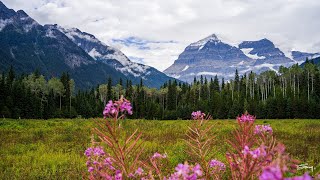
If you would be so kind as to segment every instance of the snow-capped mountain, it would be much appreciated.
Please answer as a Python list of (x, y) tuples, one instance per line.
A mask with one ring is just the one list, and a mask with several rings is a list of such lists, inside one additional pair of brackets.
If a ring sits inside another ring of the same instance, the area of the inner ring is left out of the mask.
[(171, 76), (187, 82), (192, 82), (194, 77), (202, 75), (205, 76), (215, 76), (215, 75), (228, 77), (232, 77), (234, 74), (235, 66), (245, 66), (253, 63), (252, 59), (248, 58), (239, 48), (230, 45), (223, 42), (214, 34), (213, 34), (197, 42), (193, 43), (186, 47), (184, 51), (180, 54), (178, 58), (173, 65), (168, 68), (163, 72)]
[(223, 42), (214, 34), (194, 43), (191, 43), (179, 56), (172, 66), (171, 66), (164, 71), (166, 74), (184, 81), (192, 82), (194, 77), (205, 76), (209, 78), (216, 75), (221, 78), (229, 79), (234, 78), (235, 71), (238, 70), (240, 74), (248, 73), (252, 71), (256, 73), (260, 73), (267, 70), (272, 70), (277, 71), (280, 66), (289, 66), (295, 63), (295, 61), (285, 56), (285, 54), (268, 39), (263, 39), (256, 41), (245, 41), (241, 43), (236, 47)]
[(68, 72), (75, 81), (77, 88), (85, 88), (92, 87), (100, 83), (105, 82), (107, 77), (126, 78), (125, 75), (119, 72), (107, 65), (96, 61), (83, 50), (72, 42), (69, 38), (59, 31), (48, 26), (42, 26), (26, 14), (24, 11), (20, 10), (16, 12), (13, 10), (8, 8), (0, 1), (0, 67), (0, 71), (5, 72), (12, 66), (17, 73), (31, 73), (38, 70), (47, 77), (59, 76), (64, 72)]
[(132, 62), (120, 51), (104, 44), (90, 34), (82, 32), (76, 29), (65, 29), (61, 28), (57, 25), (46, 25), (42, 26), (33, 19), (27, 15), (24, 11), (20, 10), (16, 12), (8, 8), (0, 1), (0, 71), (7, 71), (12, 65), (17, 73), (30, 73), (38, 70), (47, 77), (59, 76), (64, 72), (68, 72), (75, 81), (77, 88), (87, 88), (96, 86), (98, 84), (105, 83), (108, 77), (112, 77), (114, 83), (121, 78), (124, 80), (128, 79), (132, 80), (133, 84), (138, 84), (142, 77), (144, 80), (144, 84), (151, 87), (158, 87), (167, 81), (172, 78), (167, 76), (163, 73), (151, 67)]
[(85, 32), (83, 32), (76, 28), (67, 29), (56, 25), (51, 26), (55, 28), (64, 33), (67, 37), (84, 50), (92, 57), (97, 61), (102, 62), (114, 68), (125, 75), (135, 83), (139, 83), (141, 77), (144, 81), (144, 84), (151, 87), (158, 87), (167, 81), (172, 78), (159, 71), (152, 67), (134, 62), (130, 61), (128, 57), (119, 50), (113, 47), (107, 45), (102, 42), (93, 35)]

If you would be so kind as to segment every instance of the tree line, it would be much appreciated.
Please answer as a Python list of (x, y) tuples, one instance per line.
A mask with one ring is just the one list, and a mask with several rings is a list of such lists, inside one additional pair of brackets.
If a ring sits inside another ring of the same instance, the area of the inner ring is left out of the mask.
[(258, 75), (252, 72), (240, 76), (237, 70), (236, 70), (234, 79), (226, 81), (217, 77), (208, 79), (202, 76), (198, 79), (194, 78), (193, 83), (189, 84), (170, 80), (166, 83), (162, 85), (160, 89), (150, 88), (143, 85), (143, 78), (140, 83), (134, 86), (130, 80), (124, 80), (120, 79), (117, 84), (113, 84), (113, 79), (108, 78), (105, 83), (89, 90), (79, 90), (75, 93), (75, 86), (74, 82), (67, 73), (63, 73), (60, 78), (52, 78), (47, 80), (37, 72), (27, 75), (21, 75), (17, 76), (12, 68), (6, 73), (2, 73), (0, 80), (0, 112), (2, 117), (19, 118), (72, 118), (80, 116), (85, 118), (102, 116), (101, 113), (105, 104), (112, 99), (118, 99), (122, 94), (132, 102), (134, 113), (130, 118), (158, 119), (190, 119), (190, 113), (196, 110), (200, 110), (211, 115), (212, 117), (221, 119), (234, 118), (238, 115), (246, 111), (257, 116), (257, 118), (320, 118), (318, 111), (320, 107), (320, 68), (312, 62), (307, 60), (303, 67), (296, 64), (290, 67), (285, 67), (281, 66), (278, 73), (271, 71), (266, 71)]

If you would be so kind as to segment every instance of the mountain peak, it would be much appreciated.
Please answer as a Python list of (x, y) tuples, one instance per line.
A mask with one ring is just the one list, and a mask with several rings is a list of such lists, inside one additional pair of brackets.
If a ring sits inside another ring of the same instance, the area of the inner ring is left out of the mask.
[(273, 42), (268, 39), (264, 38), (256, 41), (243, 41), (243, 42), (239, 44), (239, 47), (240, 49), (245, 48), (260, 47), (266, 47), (275, 48), (275, 46)]
[(211, 42), (221, 42), (221, 39), (220, 41), (216, 34), (211, 34), (211, 35), (194, 43), (190, 44), (190, 46), (194, 46), (203, 47), (206, 43)]
[(0, 0), (0, 19), (8, 19), (15, 15), (15, 11), (6, 7)]
[(210, 40), (219, 41), (219, 40), (216, 34), (211, 34), (211, 35), (203, 39)]
[(273, 44), (274, 43), (270, 40), (266, 38), (264, 38), (258, 41), (262, 42), (271, 43)]
[(4, 9), (8, 9), (2, 2), (1, 0), (0, 2), (0, 10)]
[(19, 16), (20, 17), (29, 17), (27, 13), (26, 12), (22, 10), (18, 10), (17, 13)]

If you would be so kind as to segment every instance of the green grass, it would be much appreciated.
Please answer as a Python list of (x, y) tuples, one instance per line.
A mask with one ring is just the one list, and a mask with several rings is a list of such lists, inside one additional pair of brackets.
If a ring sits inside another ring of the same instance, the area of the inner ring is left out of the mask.
[[(52, 119), (50, 120), (0, 120), (0, 179), (80, 179), (85, 175), (86, 169), (85, 165), (86, 159), (83, 154), (85, 149), (90, 145), (90, 136), (92, 133), (91, 129), (94, 125), (93, 120), (75, 119), (71, 120), (67, 119)], [(185, 152), (186, 147), (184, 141), (185, 133), (190, 122), (181, 120), (173, 121), (133, 120), (126, 120), (122, 125), (128, 134), (137, 128), (144, 133), (142, 137), (145, 147), (145, 152), (142, 157), (147, 157), (153, 154), (154, 152), (167, 153), (169, 157), (168, 167), (173, 169), (176, 164), (184, 161), (190, 159)], [(320, 168), (320, 120), (258, 120), (256, 124), (271, 124), (277, 139), (286, 145), (288, 151), (294, 158), (298, 159), (302, 162)], [(236, 126), (235, 120), (214, 120), (209, 123), (214, 123), (213, 133), (217, 134), (216, 141), (216, 145), (214, 149), (216, 158), (225, 162), (225, 153), (228, 146), (225, 142), (225, 139), (230, 138), (230, 133)]]

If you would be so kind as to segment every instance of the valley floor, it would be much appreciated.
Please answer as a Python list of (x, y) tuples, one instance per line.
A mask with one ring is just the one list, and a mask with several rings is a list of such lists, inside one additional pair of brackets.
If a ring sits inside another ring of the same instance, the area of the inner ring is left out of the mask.
[[(93, 119), (86, 120), (81, 119), (22, 120), (0, 119), (0, 179), (80, 179), (85, 175), (86, 169), (85, 165), (86, 159), (83, 154), (86, 148), (90, 146), (90, 138), (94, 124)], [(143, 133), (142, 140), (144, 141), (145, 151), (142, 158), (150, 157), (154, 152), (168, 153), (168, 168), (172, 171), (177, 164), (189, 159), (188, 155), (184, 151), (186, 147), (184, 141), (186, 132), (191, 122), (182, 120), (170, 121), (138, 120), (126, 120), (121, 124), (128, 134), (138, 128)], [(274, 131), (276, 138), (286, 145), (288, 152), (302, 163), (307, 163), (311, 166), (314, 166), (319, 172), (320, 166), (320, 120), (307, 120), (290, 119), (286, 120), (257, 120), (257, 124), (270, 124)], [(225, 162), (225, 154), (227, 146), (226, 139), (231, 137), (230, 132), (235, 128), (236, 120), (214, 120), (210, 122), (214, 124), (213, 133), (216, 135), (215, 158)]]

